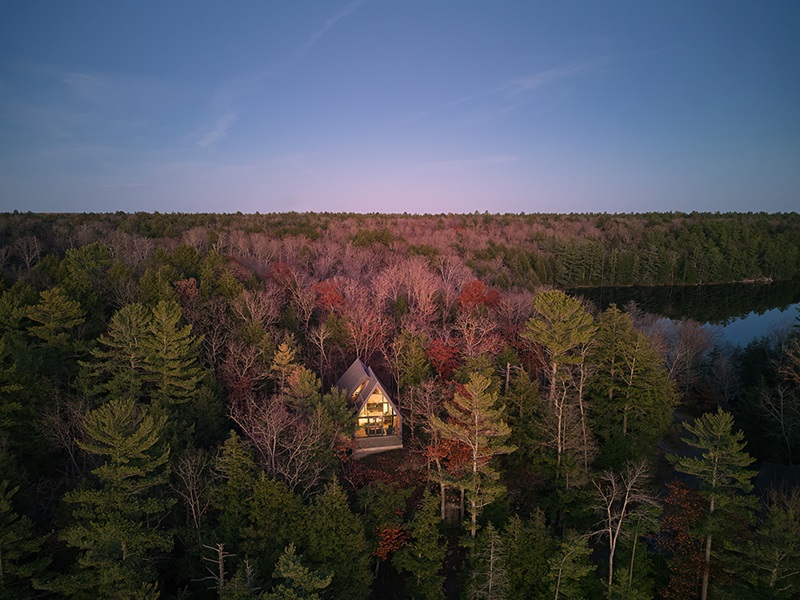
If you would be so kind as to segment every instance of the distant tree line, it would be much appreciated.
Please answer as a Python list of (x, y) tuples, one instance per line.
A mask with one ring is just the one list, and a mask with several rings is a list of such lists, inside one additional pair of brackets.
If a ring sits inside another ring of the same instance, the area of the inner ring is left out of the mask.
[(237, 214), (179, 214), (171, 213), (57, 214), (7, 213), (0, 216), (0, 262), (28, 271), (40, 252), (61, 254), (67, 249), (101, 240), (119, 251), (140, 253), (151, 245), (171, 247), (182, 242), (200, 251), (210, 247), (218, 252), (264, 258), (270, 245), (304, 244), (312, 256), (335, 247), (369, 247), (410, 257), (418, 254), (431, 259), (457, 255), (482, 279), (501, 289), (520, 287), (531, 290), (540, 284), (560, 287), (699, 284), (761, 280), (787, 280), (800, 276), (800, 216), (796, 213), (781, 214), (753, 213), (681, 213), (533, 215), (406, 215), (323, 213)]

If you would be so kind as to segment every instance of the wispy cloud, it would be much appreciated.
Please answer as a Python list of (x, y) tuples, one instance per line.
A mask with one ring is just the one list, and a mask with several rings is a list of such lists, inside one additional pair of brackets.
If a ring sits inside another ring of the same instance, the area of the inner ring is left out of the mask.
[(219, 141), (225, 138), (229, 129), (237, 121), (237, 115), (232, 112), (227, 112), (218, 119), (213, 128), (213, 129), (206, 133), (197, 143), (198, 146), (204, 148), (210, 148)]
[(405, 121), (409, 123), (420, 120), (435, 114), (460, 107), (480, 108), (480, 113), (470, 121), (475, 122), (496, 117), (514, 110), (520, 106), (536, 91), (555, 82), (574, 77), (596, 68), (599, 64), (597, 60), (548, 70), (509, 80), (497, 86), (484, 91), (464, 96), (423, 111), (412, 114)]
[(254, 74), (231, 81), (217, 89), (211, 104), (223, 112), (217, 121), (213, 129), (204, 135), (196, 144), (201, 147), (209, 148), (226, 136), (228, 131), (237, 120), (236, 112), (232, 107), (236, 101), (253, 92), (266, 80), (283, 70), (302, 60), (323, 37), (342, 20), (367, 1), (365, 0), (355, 0), (324, 22), (320, 28), (313, 32), (305, 42), (297, 48), (293, 54), (286, 58), (265, 67)]
[(355, 10), (367, 0), (355, 0), (349, 4), (337, 14), (326, 20), (321, 28), (314, 32), (304, 44), (297, 50), (297, 57), (301, 58), (306, 55), (317, 42), (331, 29), (340, 21)]

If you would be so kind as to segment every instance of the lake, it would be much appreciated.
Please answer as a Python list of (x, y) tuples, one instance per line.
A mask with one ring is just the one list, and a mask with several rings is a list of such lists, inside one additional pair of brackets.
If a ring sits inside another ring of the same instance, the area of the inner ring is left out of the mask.
[(672, 319), (690, 318), (720, 329), (725, 339), (734, 344), (745, 345), (754, 339), (769, 334), (774, 328), (789, 327), (795, 322), (800, 306), (800, 280), (763, 284), (759, 283), (680, 286), (647, 286), (588, 288), (579, 288), (566, 290), (569, 294), (585, 297), (604, 309), (613, 303), (621, 307), (633, 301), (644, 311), (665, 316)]

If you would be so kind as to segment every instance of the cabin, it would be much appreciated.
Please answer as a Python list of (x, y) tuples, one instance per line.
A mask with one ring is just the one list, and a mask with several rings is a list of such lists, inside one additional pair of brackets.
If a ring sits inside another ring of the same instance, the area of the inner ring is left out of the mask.
[(349, 401), (356, 410), (355, 427), (355, 438), (358, 447), (353, 455), (357, 456), (402, 448), (402, 419), (397, 407), (373, 371), (358, 357), (334, 385), (345, 392)]

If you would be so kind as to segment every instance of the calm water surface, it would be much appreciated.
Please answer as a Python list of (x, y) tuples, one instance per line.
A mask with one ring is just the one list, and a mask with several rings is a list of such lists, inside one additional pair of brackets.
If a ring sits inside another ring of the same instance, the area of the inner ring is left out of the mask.
[(604, 309), (613, 303), (621, 307), (634, 301), (642, 310), (674, 319), (690, 318), (721, 330), (723, 336), (733, 344), (745, 345), (753, 339), (769, 334), (777, 328), (792, 326), (800, 313), (800, 280), (765, 284), (726, 284), (687, 286), (676, 286), (583, 288), (567, 290), (571, 294), (585, 297)]

